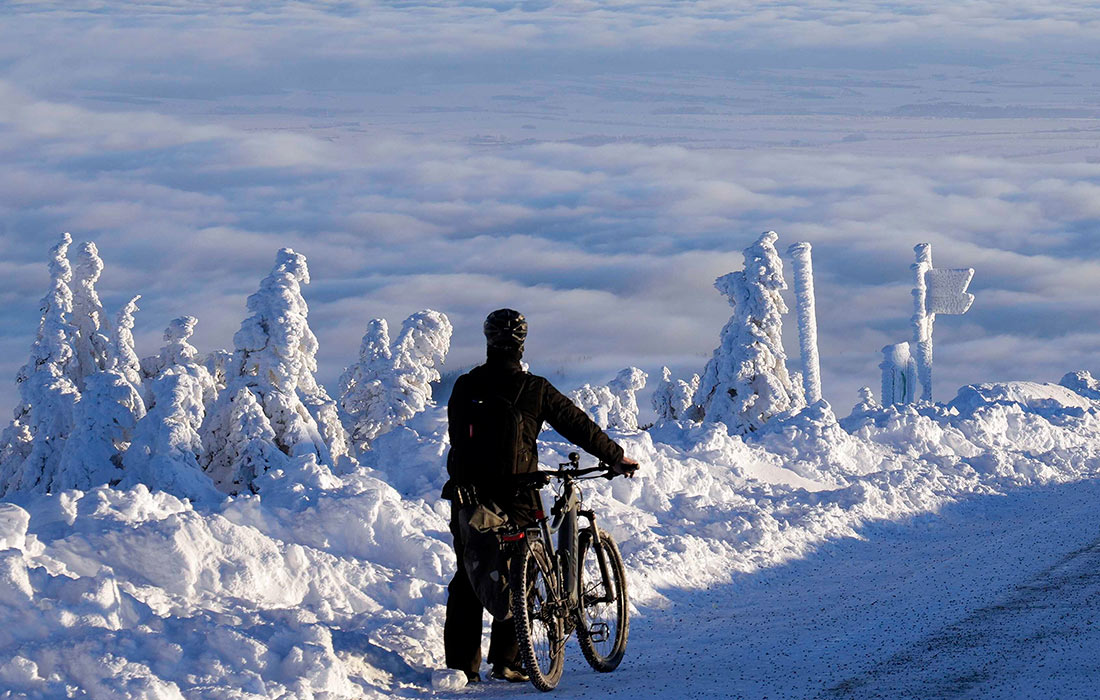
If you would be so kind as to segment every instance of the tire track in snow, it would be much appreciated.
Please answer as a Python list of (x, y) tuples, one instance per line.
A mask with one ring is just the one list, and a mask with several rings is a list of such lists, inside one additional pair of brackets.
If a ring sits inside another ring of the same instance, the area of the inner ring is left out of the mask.
[(1028, 581), (1017, 586), (1008, 596), (925, 638), (862, 675), (850, 678), (832, 687), (823, 697), (865, 698), (952, 698), (975, 697), (1094, 698), (1100, 671), (1100, 573), (1100, 538), (1064, 557)]

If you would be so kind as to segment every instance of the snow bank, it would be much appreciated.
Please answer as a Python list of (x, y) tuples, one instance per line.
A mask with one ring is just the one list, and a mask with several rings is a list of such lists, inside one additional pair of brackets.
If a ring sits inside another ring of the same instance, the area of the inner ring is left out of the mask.
[(304, 511), (252, 497), (229, 502), (222, 509), (200, 510), (164, 492), (150, 492), (143, 484), (127, 490), (107, 487), (27, 498), (19, 504), (0, 503), (0, 590), (0, 646), (10, 660), (0, 670), (3, 685), (20, 696), (59, 697), (71, 686), (97, 697), (296, 697), (381, 697), (379, 686), (390, 677), (396, 649), (423, 666), (424, 679), (411, 670), (402, 681), (426, 681), (428, 664), (441, 653), (439, 640), (429, 633), (441, 624), (444, 572), (454, 567), (448, 547), (422, 533), (445, 526), (431, 511), (403, 502), (391, 487), (362, 475), (329, 487)]
[(1093, 402), (1069, 388), (1060, 385), (1029, 382), (1009, 382), (1007, 383), (968, 385), (960, 389), (957, 396), (948, 405), (961, 413), (971, 415), (980, 408), (989, 405), (1017, 405), (1038, 413), (1063, 412), (1070, 411), (1080, 415), (1092, 408)]

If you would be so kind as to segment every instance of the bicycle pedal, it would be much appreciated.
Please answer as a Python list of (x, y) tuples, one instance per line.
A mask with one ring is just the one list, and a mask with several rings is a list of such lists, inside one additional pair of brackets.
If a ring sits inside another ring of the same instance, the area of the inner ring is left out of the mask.
[(601, 643), (608, 641), (610, 638), (610, 632), (608, 624), (601, 622), (592, 625), (588, 630), (590, 639), (594, 642)]

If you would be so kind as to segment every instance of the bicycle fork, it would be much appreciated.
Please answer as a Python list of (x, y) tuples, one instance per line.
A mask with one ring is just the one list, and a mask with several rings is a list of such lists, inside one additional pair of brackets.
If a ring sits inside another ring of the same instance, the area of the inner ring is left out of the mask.
[[(606, 552), (600, 539), (600, 532), (596, 524), (594, 512), (589, 510), (582, 510), (577, 513), (586, 518), (589, 523), (584, 529), (590, 533), (590, 545), (596, 555), (602, 583), (603, 595), (598, 598), (582, 601), (583, 604), (592, 603), (606, 603), (614, 601), (614, 596), (612, 591), (611, 574)], [(582, 565), (582, 561), (577, 564)]]

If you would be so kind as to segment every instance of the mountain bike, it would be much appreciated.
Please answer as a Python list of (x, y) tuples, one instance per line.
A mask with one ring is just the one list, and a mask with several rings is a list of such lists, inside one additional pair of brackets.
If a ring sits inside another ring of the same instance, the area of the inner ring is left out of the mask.
[[(563, 674), (565, 642), (575, 629), (584, 657), (595, 671), (608, 672), (615, 670), (623, 660), (629, 628), (627, 583), (621, 555), (612, 537), (598, 528), (593, 511), (583, 509), (578, 481), (597, 478), (612, 479), (616, 474), (604, 463), (594, 468), (580, 469), (578, 453), (570, 453), (568, 462), (559, 464), (559, 470), (538, 472), (521, 478), (530, 485), (545, 486), (553, 479), (559, 480), (560, 489), (548, 519), (542, 509), (537, 513), (535, 526), (507, 533), (501, 538), (512, 547), (509, 575), (511, 606), (521, 655), (532, 684), (543, 692), (555, 688)], [(588, 523), (581, 526), (580, 518)]]

